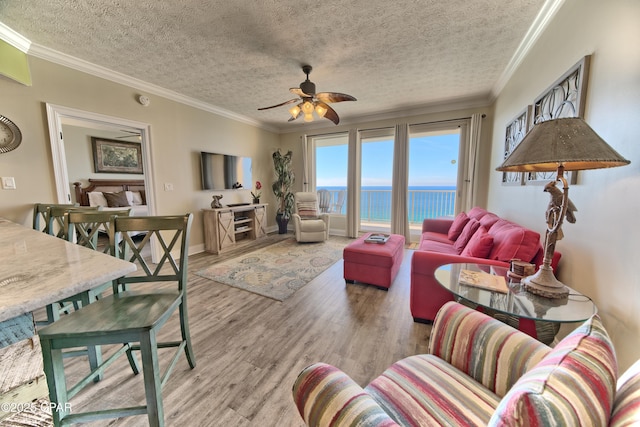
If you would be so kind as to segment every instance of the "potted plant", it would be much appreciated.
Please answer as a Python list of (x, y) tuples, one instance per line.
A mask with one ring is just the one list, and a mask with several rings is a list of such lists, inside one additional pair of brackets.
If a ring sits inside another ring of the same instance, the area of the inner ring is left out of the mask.
[(292, 167), (292, 153), (290, 150), (283, 156), (279, 150), (273, 153), (273, 159), (276, 176), (276, 180), (272, 185), (272, 189), (277, 201), (277, 206), (276, 221), (279, 227), (279, 234), (285, 234), (287, 231), (287, 225), (292, 213), (294, 205), (294, 195), (291, 191), (295, 178)]
[(261, 191), (262, 185), (260, 181), (256, 181), (255, 186), (256, 191), (255, 194), (252, 190), (251, 194), (253, 201), (254, 204), (258, 204), (260, 203)]

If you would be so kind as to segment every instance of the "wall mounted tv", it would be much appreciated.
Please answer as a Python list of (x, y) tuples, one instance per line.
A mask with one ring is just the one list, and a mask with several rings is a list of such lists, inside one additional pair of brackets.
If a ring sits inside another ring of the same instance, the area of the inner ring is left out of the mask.
[(236, 189), (240, 188), (247, 189), (251, 189), (252, 175), (251, 158), (232, 155), (205, 152), (201, 152), (201, 164), (202, 190), (215, 190)]

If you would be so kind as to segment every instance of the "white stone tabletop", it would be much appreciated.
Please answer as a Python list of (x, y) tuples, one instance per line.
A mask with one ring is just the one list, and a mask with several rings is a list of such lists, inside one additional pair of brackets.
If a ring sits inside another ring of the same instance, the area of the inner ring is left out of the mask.
[(0, 218), (0, 322), (28, 313), (65, 298), (82, 292), (137, 270), (135, 264), (66, 241)]

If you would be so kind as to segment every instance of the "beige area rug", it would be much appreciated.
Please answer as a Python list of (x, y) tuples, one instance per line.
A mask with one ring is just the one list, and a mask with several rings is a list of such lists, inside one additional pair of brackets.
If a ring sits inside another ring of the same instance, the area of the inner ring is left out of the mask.
[(315, 243), (299, 243), (292, 238), (274, 244), (250, 253), (223, 262), (217, 263), (205, 269), (195, 272), (196, 275), (280, 301), (287, 299), (297, 290), (304, 286), (326, 269), (342, 258), (343, 249), (352, 239), (341, 237), (331, 236), (328, 241)]

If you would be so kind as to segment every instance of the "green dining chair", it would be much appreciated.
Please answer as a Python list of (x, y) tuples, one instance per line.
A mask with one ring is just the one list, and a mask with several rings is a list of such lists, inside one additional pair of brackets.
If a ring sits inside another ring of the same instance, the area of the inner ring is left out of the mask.
[(96, 212), (103, 208), (99, 206), (94, 207), (84, 206), (53, 206), (49, 208), (47, 230), (48, 234), (61, 238), (66, 239), (68, 238), (67, 233), (67, 224), (66, 222), (68, 213), (73, 212)]
[[(56, 409), (53, 413), (53, 421), (55, 426), (92, 421), (98, 419), (147, 414), (149, 426), (164, 426), (164, 415), (161, 390), (184, 351), (189, 367), (195, 368), (196, 362), (190, 339), (187, 310), (187, 290), (188, 244), (193, 215), (189, 214), (183, 216), (113, 217), (110, 231), (111, 251), (113, 255), (138, 264), (138, 271), (116, 280), (114, 284), (114, 293), (63, 317), (58, 321), (40, 330), (39, 334), (50, 400)], [(134, 374), (140, 373), (140, 367), (134, 353), (140, 351), (146, 398), (146, 405), (107, 409), (100, 409), (84, 413), (68, 413), (69, 400), (92, 381), (97, 373), (101, 373), (121, 356), (126, 354)], [(64, 369), (62, 350), (80, 346), (122, 344), (116, 352), (108, 357), (98, 368), (71, 387), (67, 388)], [(175, 311), (179, 311), (180, 339), (166, 342), (157, 342), (157, 335), (159, 331)], [(159, 372), (158, 349), (174, 348), (174, 354), (164, 372)], [(156, 238), (161, 255), (157, 263), (152, 263), (146, 251), (151, 238)], [(133, 290), (118, 292), (118, 285), (129, 284)], [(132, 237), (133, 232), (147, 231), (143, 237)], [(179, 250), (177, 261), (171, 253), (175, 250)], [(174, 289), (167, 288), (167, 282), (174, 284)]]
[[(74, 209), (87, 209), (87, 206), (80, 206), (76, 203), (36, 203), (33, 207), (33, 229), (62, 238), (65, 238), (64, 214), (69, 210)], [(46, 313), (46, 319), (36, 321), (36, 326), (41, 326), (48, 325), (60, 318), (60, 315), (67, 313), (74, 308), (72, 302), (59, 301), (53, 304), (50, 304), (45, 307)], [(98, 208), (89, 208), (95, 210)]]
[(39, 203), (34, 204), (32, 223), (33, 229), (39, 231), (44, 232), (48, 234), (49, 232), (48, 228), (49, 224), (49, 211), (51, 207), (76, 207), (79, 205), (77, 203), (73, 204), (59, 204)]
[[(79, 204), (36, 204), (34, 207), (34, 217), (33, 228), (63, 239), (67, 239), (66, 223), (66, 217), (68, 213), (72, 211), (83, 212), (92, 212), (99, 211), (100, 207), (77, 206)], [(46, 316), (45, 320), (36, 320), (35, 323), (38, 327), (48, 325), (59, 319), (61, 315), (66, 314), (75, 309), (79, 308), (79, 300), (76, 296), (45, 306)]]
[[(98, 238), (100, 234), (109, 236), (108, 232), (111, 225), (111, 219), (116, 216), (129, 216), (132, 209), (112, 210), (107, 211), (97, 210), (73, 209), (67, 211), (63, 217), (63, 230), (67, 240), (94, 250), (109, 254), (111, 241), (101, 246)], [(71, 310), (70, 304), (76, 310), (98, 300), (104, 292), (113, 287), (111, 282), (107, 282), (101, 285), (82, 293), (64, 299), (58, 302), (67, 307), (67, 315)], [(99, 346), (90, 345), (83, 349), (64, 351), (63, 358), (82, 356), (88, 356), (90, 369), (95, 370), (102, 362), (102, 354)], [(94, 382), (98, 381), (103, 377), (99, 374), (94, 377)], [(54, 218), (58, 213), (54, 211)], [(58, 320), (60, 315), (54, 319)]]

